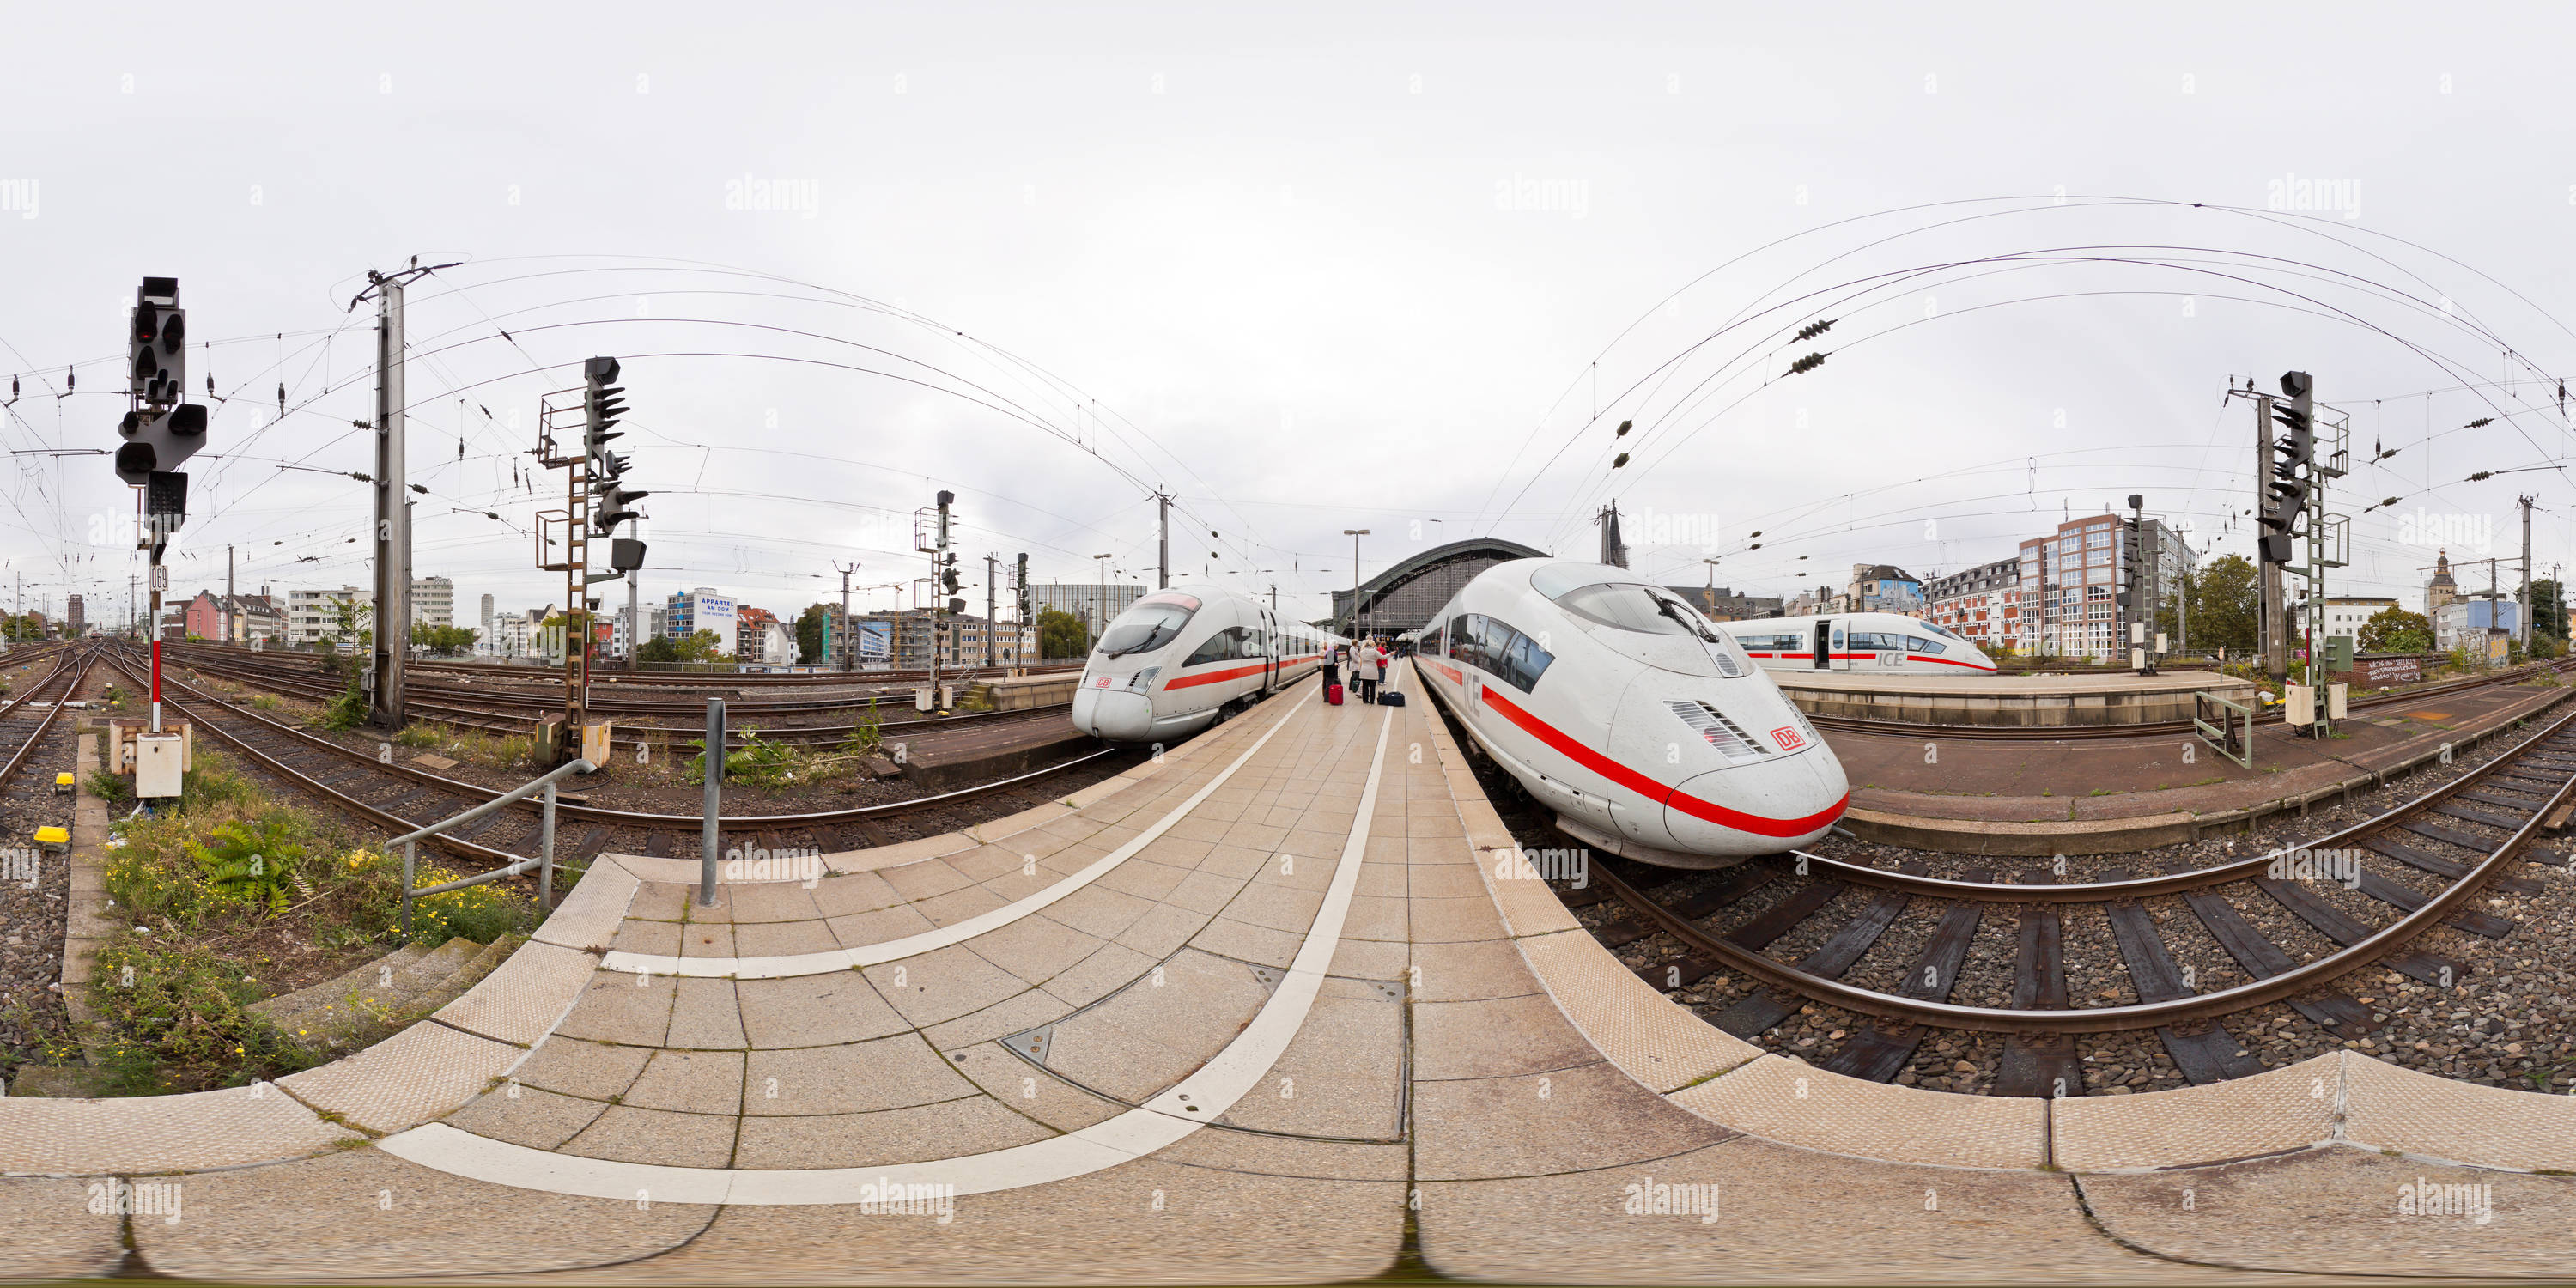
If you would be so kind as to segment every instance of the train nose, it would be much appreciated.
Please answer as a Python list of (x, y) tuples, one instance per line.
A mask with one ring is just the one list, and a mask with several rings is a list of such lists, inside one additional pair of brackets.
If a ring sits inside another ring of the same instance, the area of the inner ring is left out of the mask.
[(1819, 745), (1803, 754), (1779, 757), (1700, 775), (1681, 783), (1666, 804), (1666, 825), (1683, 850), (1715, 854), (1756, 855), (1776, 853), (1817, 840), (1842, 816), (1848, 805), (1848, 779), (1829, 749)]
[(1154, 716), (1150, 694), (1130, 691), (1083, 688), (1076, 691), (1072, 707), (1072, 722), (1082, 732), (1113, 742), (1144, 742), (1150, 740)]

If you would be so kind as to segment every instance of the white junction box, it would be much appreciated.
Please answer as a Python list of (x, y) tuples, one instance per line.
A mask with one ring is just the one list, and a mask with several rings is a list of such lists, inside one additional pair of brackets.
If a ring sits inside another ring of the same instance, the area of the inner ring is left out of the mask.
[(178, 797), (181, 793), (184, 774), (185, 747), (182, 735), (165, 733), (161, 735), (144, 735), (135, 739), (135, 795), (144, 799)]

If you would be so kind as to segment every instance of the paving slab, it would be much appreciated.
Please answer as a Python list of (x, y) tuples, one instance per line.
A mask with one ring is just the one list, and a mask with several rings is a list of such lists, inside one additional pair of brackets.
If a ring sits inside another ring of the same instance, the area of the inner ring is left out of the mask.
[(2565, 1176), (2540, 1176), (2447, 1166), (2343, 1146), (2321, 1146), (2278, 1157), (2150, 1174), (2077, 1177), (2084, 1199), (2103, 1230), (2137, 1247), (2180, 1262), (2354, 1280), (2381, 1276), (2491, 1282), (2508, 1278), (2565, 1280), (2570, 1266), (2568, 1230), (2576, 1227), (2576, 1186)]
[(0, 1097), (0, 1175), (88, 1175), (233, 1167), (303, 1157), (364, 1140), (362, 1135), (327, 1121), (273, 1085), (254, 1086), (167, 1096), (102, 1099)]
[(706, 1228), (714, 1210), (662, 1202), (580, 1198), (498, 1186), (441, 1173), (366, 1148), (328, 1158), (185, 1177), (183, 1219), (174, 1225), (140, 1218), (133, 1225), (135, 1251), (146, 1266), (162, 1274), (212, 1280), (401, 1278), (595, 1271), (679, 1247)]
[(501, 1078), (527, 1055), (523, 1048), (481, 1037), (432, 1020), (414, 1024), (377, 1044), (336, 1061), (281, 1079), (279, 1085), (313, 1108), (340, 1115), (350, 1123), (378, 1135), (399, 1131), (448, 1115)]
[[(0, 1177), (0, 1226), (11, 1233), (0, 1241), (0, 1279), (40, 1280), (100, 1277), (116, 1272), (125, 1257), (121, 1234), (124, 1218), (118, 1214), (106, 1181), (42, 1177)], [(181, 1193), (181, 1219), (186, 1215), (186, 1195)]]

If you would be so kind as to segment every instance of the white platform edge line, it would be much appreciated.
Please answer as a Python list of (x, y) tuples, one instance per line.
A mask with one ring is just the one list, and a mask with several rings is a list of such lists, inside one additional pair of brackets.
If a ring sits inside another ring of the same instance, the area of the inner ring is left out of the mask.
[(909, 958), (940, 949), (1007, 926), (1085, 888), (1159, 838), (1198, 807), (1268, 743), (1312, 698), (1303, 698), (1222, 771), (1172, 811), (1116, 849), (1060, 882), (1012, 903), (950, 925), (873, 945), (808, 954), (756, 957), (685, 957), (612, 951), (601, 962), (602, 969), (658, 975), (746, 979), (772, 979), (826, 973)]
[(1362, 801), (1323, 903), (1280, 986), (1248, 1025), (1208, 1063), (1150, 1103), (1076, 1132), (998, 1151), (928, 1162), (832, 1169), (728, 1169), (676, 1167), (576, 1157), (487, 1138), (436, 1122), (379, 1140), (378, 1147), (398, 1158), (442, 1172), (511, 1187), (602, 1199), (712, 1205), (841, 1205), (902, 1200), (909, 1186), (946, 1186), (952, 1195), (990, 1193), (1070, 1179), (1143, 1158), (1204, 1128), (1260, 1083), (1310, 1015), (1332, 956), (1337, 950), (1363, 862), (1392, 724), (1391, 710), (1383, 717)]

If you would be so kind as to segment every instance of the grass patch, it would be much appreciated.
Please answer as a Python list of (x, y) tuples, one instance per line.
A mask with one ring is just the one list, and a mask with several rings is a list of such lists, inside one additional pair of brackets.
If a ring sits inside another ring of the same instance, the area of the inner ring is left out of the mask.
[(423, 723), (408, 725), (394, 734), (391, 741), (403, 746), (416, 749), (437, 748), (444, 743), (443, 731), (434, 726)]
[[(100, 947), (91, 995), (97, 1015), (77, 1039), (103, 1055), (114, 1094), (168, 1094), (277, 1078), (331, 1057), (327, 1045), (279, 1030), (248, 1007), (294, 979), (288, 968), (344, 970), (351, 957), (387, 950), (397, 943), (400, 864), (296, 807), (267, 799), (226, 757), (202, 747), (177, 802), (114, 823), (105, 849), (103, 883), (124, 927)], [(423, 926), (446, 934), (448, 924), (494, 925), (497, 914), (470, 907), (451, 919), (443, 911)]]
[[(536, 922), (534, 901), (504, 888), (494, 881), (480, 885), (414, 898), (412, 941), (436, 945), (456, 936), (487, 944), (506, 934), (526, 934)], [(413, 887), (424, 888), (459, 879), (463, 874), (433, 865), (417, 869)]]
[(123, 776), (104, 770), (93, 770), (87, 786), (92, 793), (112, 805), (127, 805), (134, 799), (131, 785)]
[(286, 709), (284, 701), (273, 695), (262, 693), (251, 696), (248, 703), (253, 709), (265, 713), (276, 713)]

